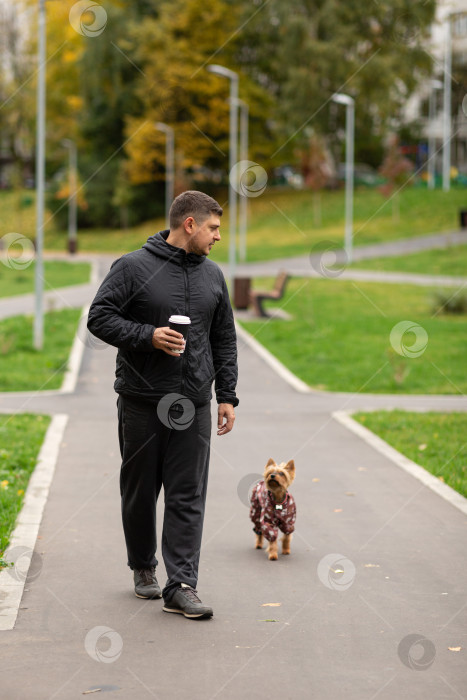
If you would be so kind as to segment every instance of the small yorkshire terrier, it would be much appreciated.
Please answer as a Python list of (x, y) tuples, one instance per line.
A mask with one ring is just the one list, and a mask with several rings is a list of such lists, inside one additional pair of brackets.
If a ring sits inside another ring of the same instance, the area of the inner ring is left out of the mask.
[(267, 550), (269, 560), (278, 560), (277, 538), (279, 529), (283, 534), (282, 541), (282, 555), (290, 554), (290, 545), (296, 517), (296, 507), (295, 502), (288, 489), (295, 477), (295, 466), (293, 460), (277, 465), (273, 459), (269, 459), (264, 472), (264, 479), (257, 484), (252, 493), (251, 499), (250, 518), (254, 525), (253, 531), (256, 535), (256, 549), (262, 549), (264, 537), (269, 543)]

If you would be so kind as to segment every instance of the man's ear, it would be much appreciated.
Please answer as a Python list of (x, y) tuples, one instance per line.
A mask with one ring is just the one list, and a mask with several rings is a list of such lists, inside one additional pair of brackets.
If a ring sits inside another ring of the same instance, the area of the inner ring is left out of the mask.
[(184, 220), (183, 224), (184, 230), (188, 233), (192, 235), (195, 222), (194, 218), (190, 216)]

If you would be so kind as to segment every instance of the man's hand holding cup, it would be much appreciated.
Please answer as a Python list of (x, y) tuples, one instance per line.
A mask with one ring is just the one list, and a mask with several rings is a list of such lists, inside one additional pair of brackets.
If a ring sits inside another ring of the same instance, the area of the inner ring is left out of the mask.
[(153, 334), (152, 343), (154, 347), (163, 351), (173, 357), (179, 357), (184, 351), (186, 344), (186, 338), (188, 334), (188, 329), (191, 322), (190, 317), (173, 315), (169, 319), (169, 327), (164, 327), (156, 328)]

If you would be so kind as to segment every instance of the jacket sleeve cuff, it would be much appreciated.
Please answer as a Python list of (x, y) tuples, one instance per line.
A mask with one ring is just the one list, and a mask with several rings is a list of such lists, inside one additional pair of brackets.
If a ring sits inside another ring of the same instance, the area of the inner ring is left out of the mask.
[(217, 404), (226, 403), (233, 405), (236, 408), (239, 404), (239, 400), (237, 397), (233, 396), (227, 396), (217, 395)]

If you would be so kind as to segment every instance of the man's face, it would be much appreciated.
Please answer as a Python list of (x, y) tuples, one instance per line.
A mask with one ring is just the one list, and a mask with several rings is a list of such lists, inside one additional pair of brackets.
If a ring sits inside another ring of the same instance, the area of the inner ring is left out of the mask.
[(212, 213), (207, 219), (198, 224), (193, 217), (189, 217), (191, 225), (191, 233), (188, 252), (200, 255), (208, 255), (216, 242), (221, 240), (219, 229), (220, 227), (220, 217)]

